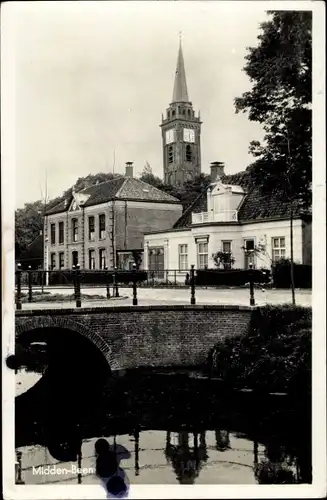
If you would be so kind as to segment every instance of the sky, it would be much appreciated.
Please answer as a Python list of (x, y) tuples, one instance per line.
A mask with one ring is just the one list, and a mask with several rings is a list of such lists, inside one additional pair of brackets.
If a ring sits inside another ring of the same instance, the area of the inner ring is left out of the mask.
[(160, 122), (162, 116), (171, 101), (179, 40), (181, 33), (189, 97), (196, 112), (201, 111), (202, 127), (201, 143), (202, 155), (202, 172), (209, 173), (211, 161), (225, 161), (225, 173), (234, 173), (245, 169), (252, 159), (248, 152), (249, 141), (263, 138), (260, 125), (248, 121), (247, 114), (235, 114), (234, 99), (252, 87), (243, 69), (245, 63), (246, 47), (258, 45), (259, 24), (267, 19), (265, 3), (196, 1), (134, 2), (96, 2), (17, 2), (11, 32), (11, 52), (14, 56), (13, 92), (15, 108), (16, 207), (22, 207), (26, 203), (43, 197), (46, 174), (49, 198), (60, 195), (80, 177), (106, 171), (112, 171), (115, 156), (115, 172), (124, 174), (126, 161), (134, 161), (134, 173), (138, 177), (147, 161), (155, 174), (163, 178), (162, 150)]

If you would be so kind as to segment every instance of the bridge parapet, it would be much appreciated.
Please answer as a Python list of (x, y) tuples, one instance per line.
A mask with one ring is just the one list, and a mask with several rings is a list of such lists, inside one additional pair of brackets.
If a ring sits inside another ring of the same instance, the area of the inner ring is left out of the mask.
[(112, 371), (144, 367), (166, 367), (199, 366), (204, 362), (210, 350), (221, 337), (242, 335), (248, 332), (252, 315), (259, 308), (246, 306), (210, 305), (156, 305), (152, 306), (129, 306), (57, 309), (27, 310), (16, 311), (16, 338), (33, 330), (45, 328), (50, 329), (54, 336), (57, 328), (74, 331), (86, 337), (98, 347), (105, 356)]

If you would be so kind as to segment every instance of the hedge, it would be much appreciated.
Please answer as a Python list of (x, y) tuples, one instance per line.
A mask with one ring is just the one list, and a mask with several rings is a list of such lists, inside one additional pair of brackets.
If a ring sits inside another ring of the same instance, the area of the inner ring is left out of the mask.
[(250, 277), (252, 274), (252, 278), (255, 283), (265, 284), (270, 282), (270, 270), (266, 269), (260, 270), (254, 270), (234, 269), (228, 270), (212, 269), (196, 270), (195, 283), (198, 286), (243, 286), (250, 281)]
[[(290, 260), (281, 260), (272, 266), (272, 275), (274, 286), (277, 288), (291, 288), (291, 265)], [(312, 288), (312, 265), (307, 265), (294, 263), (294, 284), (296, 288)]]

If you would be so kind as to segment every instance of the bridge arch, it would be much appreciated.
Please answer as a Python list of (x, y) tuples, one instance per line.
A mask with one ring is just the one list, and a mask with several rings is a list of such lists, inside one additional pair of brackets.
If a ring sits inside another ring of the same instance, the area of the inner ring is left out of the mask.
[(77, 321), (68, 318), (64, 316), (41, 316), (26, 319), (20, 324), (16, 324), (16, 337), (19, 338), (22, 334), (45, 328), (49, 328), (53, 329), (58, 328), (72, 331), (83, 336), (93, 343), (98, 348), (105, 358), (111, 371), (114, 372), (121, 370), (121, 365), (114, 355), (110, 346), (98, 333), (92, 331), (83, 324)]

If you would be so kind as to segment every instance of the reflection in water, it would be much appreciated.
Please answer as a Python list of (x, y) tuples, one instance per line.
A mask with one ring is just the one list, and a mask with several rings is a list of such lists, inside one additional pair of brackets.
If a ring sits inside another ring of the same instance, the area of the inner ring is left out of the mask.
[(208, 457), (206, 450), (206, 441), (205, 432), (197, 433), (193, 433), (193, 446), (189, 446), (189, 433), (184, 431), (177, 433), (176, 444), (171, 444), (171, 432), (167, 432), (166, 447), (165, 454), (168, 460), (172, 463), (177, 479), (180, 484), (194, 484), (195, 480), (199, 475), (200, 470), (202, 466), (206, 461)]
[(229, 432), (225, 430), (221, 430), (217, 429), (215, 430), (216, 442), (216, 446), (218, 451), (224, 451), (230, 448), (230, 443)]
[[(94, 450), (100, 437), (110, 442), (110, 456), (115, 456), (123, 475), (133, 484), (288, 484), (311, 481), (310, 447), (302, 442), (309, 442), (310, 421), (299, 422), (296, 411), (285, 410), (274, 401), (269, 408), (268, 402), (240, 400), (241, 396), (223, 398), (222, 394), (219, 398), (206, 381), (191, 382), (187, 379), (184, 386), (181, 377), (175, 385), (172, 376), (169, 392), (165, 379), (132, 375), (117, 380), (114, 385), (101, 375), (100, 380), (94, 375), (93, 381), (103, 380), (103, 387), (98, 386), (94, 396), (93, 386), (83, 397), (83, 389), (71, 394), (74, 385), (64, 384), (65, 379), (71, 381), (68, 364), (58, 377), (54, 367), (46, 373), (31, 390), (16, 399), (16, 449), (22, 452), (22, 475), (26, 484), (56, 483), (99, 484), (98, 453)], [(44, 400), (57, 416), (52, 421), (59, 429), (50, 440), (53, 429), (47, 420), (49, 409), (45, 409)], [(68, 403), (70, 397), (78, 409), (67, 420), (62, 401)], [(65, 474), (53, 473), (33, 474), (33, 468), (49, 466), (56, 471), (66, 469)], [(55, 386), (55, 380), (60, 380), (63, 385), (60, 392)], [(74, 373), (80, 373), (77, 361), (74, 366)], [(17, 376), (24, 380), (24, 374), (22, 370)], [(50, 372), (52, 379), (51, 385), (47, 382)], [(299, 434), (305, 438), (301, 441), (297, 438)]]

